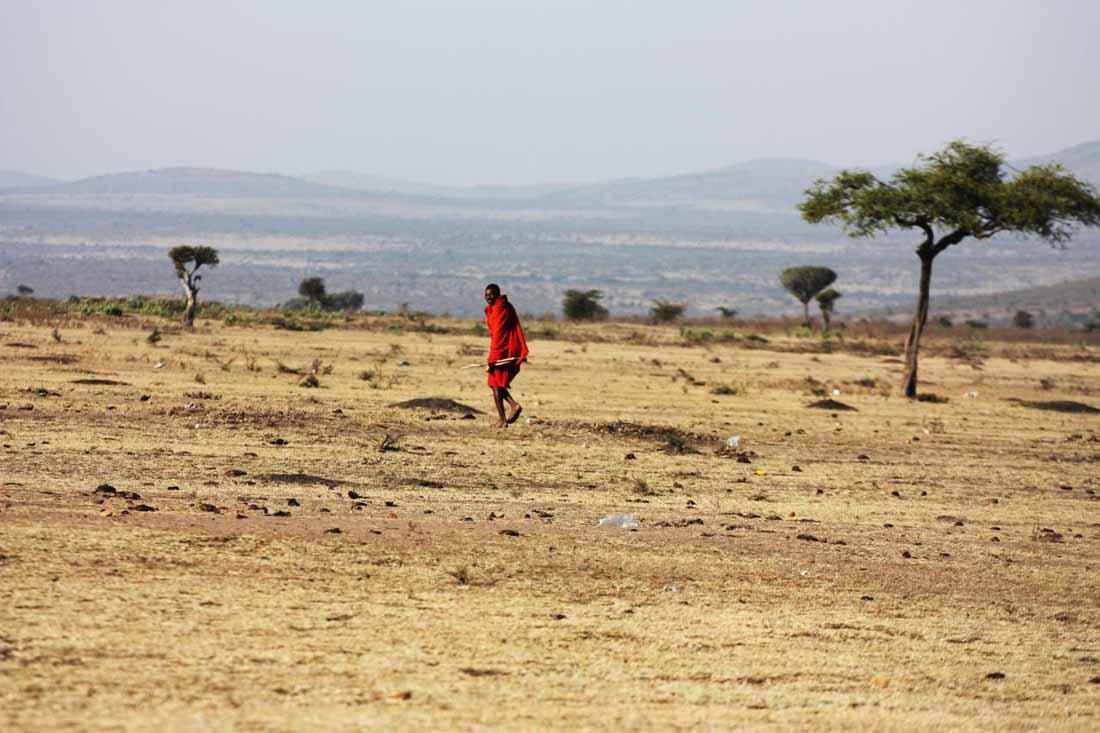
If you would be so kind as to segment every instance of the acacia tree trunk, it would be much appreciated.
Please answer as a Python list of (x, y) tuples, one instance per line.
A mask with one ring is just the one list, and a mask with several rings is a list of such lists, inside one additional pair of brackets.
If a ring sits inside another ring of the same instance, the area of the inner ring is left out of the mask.
[(197, 307), (197, 296), (198, 288), (196, 287), (190, 274), (180, 277), (186, 298), (186, 304), (182, 322), (185, 327), (192, 328)]
[(803, 325), (808, 326), (810, 325), (810, 319), (808, 305), (808, 301), (803, 301), (804, 311), (804, 318)]
[(917, 397), (918, 355), (921, 336), (927, 320), (930, 297), (930, 285), (934, 253), (927, 251), (918, 251), (921, 267), (917, 305), (910, 331), (907, 338), (905, 350), (905, 373), (902, 386), (904, 395), (909, 398)]
[(823, 327), (823, 333), (827, 333), (829, 331), (831, 319), (831, 313), (825, 309), (822, 309)]

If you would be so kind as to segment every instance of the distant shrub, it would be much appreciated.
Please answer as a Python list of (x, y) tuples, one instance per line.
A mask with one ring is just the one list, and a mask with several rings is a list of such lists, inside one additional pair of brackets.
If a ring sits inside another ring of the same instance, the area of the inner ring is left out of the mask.
[(954, 324), (951, 318), (947, 316), (940, 316), (938, 320), (939, 326), (945, 328), (952, 328)]
[(273, 328), (292, 331), (304, 331), (305, 329), (300, 322), (293, 318), (276, 317), (272, 322)]
[(1034, 316), (1029, 312), (1025, 310), (1018, 310), (1013, 317), (1013, 325), (1018, 328), (1023, 329), (1030, 329), (1034, 327), (1035, 323)]
[[(324, 294), (323, 282), (319, 290), (320, 294), (317, 298), (303, 297), (293, 298), (281, 304), (281, 308), (286, 311), (299, 312), (308, 312), (315, 317), (321, 317), (326, 313), (345, 311), (357, 311), (361, 309), (365, 300), (364, 294), (352, 290), (331, 294)], [(318, 291), (312, 284), (309, 288), (315, 295)], [(320, 278), (312, 278), (308, 280), (320, 280)], [(303, 281), (303, 287), (309, 281)]]
[(965, 321), (965, 325), (973, 329), (988, 329), (988, 324), (984, 321), (972, 319)]
[(688, 342), (694, 344), (704, 344), (714, 340), (716, 336), (712, 330), (704, 328), (693, 328), (685, 327), (680, 329), (681, 336)]
[(715, 309), (719, 311), (720, 317), (724, 320), (732, 320), (736, 318), (738, 311), (736, 309), (723, 306), (719, 306)]
[(598, 290), (583, 290), (570, 289), (565, 291), (562, 303), (562, 311), (565, 318), (569, 320), (578, 320), (590, 321), (605, 320), (609, 314), (607, 309), (598, 302), (603, 298), (603, 293)]
[(322, 307), (327, 310), (358, 310), (362, 308), (365, 300), (363, 293), (356, 291), (350, 290), (329, 295), (323, 298), (321, 302)]
[(674, 303), (666, 300), (659, 299), (655, 299), (650, 310), (650, 315), (653, 321), (660, 323), (665, 323), (677, 320), (682, 317), (686, 309), (686, 305)]

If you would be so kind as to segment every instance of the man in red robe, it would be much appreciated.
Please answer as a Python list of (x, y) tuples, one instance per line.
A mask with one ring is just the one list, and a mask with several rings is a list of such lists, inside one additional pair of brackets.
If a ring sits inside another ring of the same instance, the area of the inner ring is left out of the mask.
[[(502, 428), (516, 421), (522, 412), (522, 406), (512, 398), (508, 389), (522, 362), (526, 360), (529, 352), (515, 308), (509, 303), (506, 295), (501, 295), (499, 285), (490, 284), (485, 288), (484, 295), (486, 303), (485, 314), (490, 337), (490, 345), (486, 368), (488, 375), (488, 385), (491, 389), (499, 420), (497, 426)], [(504, 405), (506, 401), (510, 407), (510, 412), (506, 418)]]

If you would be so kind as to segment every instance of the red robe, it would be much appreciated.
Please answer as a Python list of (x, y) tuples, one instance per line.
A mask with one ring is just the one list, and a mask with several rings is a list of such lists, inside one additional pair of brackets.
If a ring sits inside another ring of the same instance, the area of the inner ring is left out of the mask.
[(485, 307), (486, 320), (490, 337), (490, 346), (487, 362), (491, 365), (497, 361), (508, 358), (516, 359), (504, 365), (490, 366), (488, 374), (488, 387), (507, 388), (518, 371), (521, 363), (527, 358), (529, 351), (515, 308), (508, 302), (506, 295), (500, 295), (493, 304)]

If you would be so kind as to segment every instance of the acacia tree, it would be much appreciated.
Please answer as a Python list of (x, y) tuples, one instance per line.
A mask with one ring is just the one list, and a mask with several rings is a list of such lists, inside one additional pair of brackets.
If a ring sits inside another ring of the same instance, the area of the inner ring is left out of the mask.
[(822, 313), (823, 323), (823, 332), (827, 332), (830, 326), (831, 318), (835, 308), (835, 301), (843, 296), (839, 291), (830, 287), (816, 295), (816, 300)]
[(1058, 246), (1071, 238), (1075, 226), (1100, 226), (1100, 200), (1095, 189), (1056, 164), (1032, 166), (1011, 176), (1006, 173), (1004, 154), (988, 146), (954, 141), (935, 154), (919, 157), (915, 166), (898, 170), (888, 183), (865, 171), (841, 171), (831, 180), (818, 179), (799, 206), (802, 218), (811, 223), (832, 222), (840, 224), (853, 238), (869, 237), (895, 229), (914, 230), (922, 236), (915, 249), (920, 262), (919, 289), (915, 313), (906, 342), (905, 373), (901, 389), (908, 398), (916, 397), (919, 343), (928, 315), (933, 260), (941, 253), (970, 237), (982, 241), (1004, 232), (1032, 235)]
[(804, 323), (808, 325), (810, 321), (808, 304), (817, 294), (836, 280), (837, 274), (829, 268), (817, 266), (799, 266), (785, 269), (780, 275), (779, 279), (782, 286), (802, 303), (804, 307)]
[(173, 263), (177, 276), (180, 280), (186, 294), (186, 303), (183, 319), (183, 325), (187, 327), (193, 326), (197, 306), (198, 282), (202, 276), (195, 273), (203, 265), (213, 267), (219, 264), (219, 257), (217, 251), (213, 248), (204, 246), (196, 247), (183, 245), (172, 248), (168, 254)]

